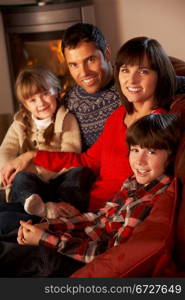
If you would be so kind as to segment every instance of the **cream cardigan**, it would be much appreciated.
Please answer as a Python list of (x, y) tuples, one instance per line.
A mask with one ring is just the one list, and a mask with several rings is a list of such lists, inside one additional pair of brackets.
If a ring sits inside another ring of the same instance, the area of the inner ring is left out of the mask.
[[(6, 163), (15, 158), (25, 151), (34, 150), (60, 151), (67, 152), (81, 152), (81, 145), (80, 130), (76, 119), (64, 106), (60, 106), (56, 114), (54, 126), (54, 133), (53, 137), (49, 146), (45, 144), (44, 133), (47, 129), (42, 130), (37, 130), (34, 122), (32, 119), (32, 124), (30, 140), (32, 147), (25, 149), (25, 126), (22, 115), (22, 111), (19, 111), (15, 114), (13, 122), (8, 130), (0, 147), (0, 168), (4, 166)], [(59, 175), (49, 171), (40, 167), (32, 166), (31, 170), (39, 175), (42, 179), (47, 180), (54, 176)], [(60, 172), (61, 173), (67, 170), (66, 169), (62, 169)], [(1, 179), (0, 183), (2, 183)]]

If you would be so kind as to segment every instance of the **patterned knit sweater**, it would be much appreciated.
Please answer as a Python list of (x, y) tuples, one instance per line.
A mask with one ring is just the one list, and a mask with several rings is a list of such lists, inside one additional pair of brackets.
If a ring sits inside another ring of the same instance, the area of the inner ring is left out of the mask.
[(116, 89), (114, 81), (111, 81), (105, 88), (98, 92), (94, 94), (90, 94), (83, 90), (80, 86), (76, 85), (72, 88), (68, 92), (65, 97), (64, 102), (69, 111), (73, 113), (78, 121), (82, 137), (82, 150), (84, 151), (88, 149), (92, 145), (93, 145), (103, 130), (105, 121), (112, 112), (121, 104), (118, 92)]

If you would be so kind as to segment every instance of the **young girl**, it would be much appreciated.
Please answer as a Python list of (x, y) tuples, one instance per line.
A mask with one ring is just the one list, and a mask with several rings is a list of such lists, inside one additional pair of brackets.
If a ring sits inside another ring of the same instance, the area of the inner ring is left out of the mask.
[(21, 225), (18, 234), (18, 243), (21, 245), (31, 245), (50, 248), (62, 254), (61, 259), (61, 264), (59, 268), (61, 277), (65, 272), (63, 265), (63, 255), (74, 259), (72, 263), (75, 265), (75, 261), (79, 262), (87, 263), (93, 260), (96, 256), (121, 243), (125, 243), (132, 235), (135, 228), (141, 224), (149, 215), (156, 202), (161, 200), (171, 183), (173, 176), (173, 165), (175, 154), (181, 135), (181, 127), (178, 118), (172, 114), (151, 114), (140, 119), (130, 126), (127, 133), (127, 141), (129, 149), (129, 161), (134, 174), (126, 179), (119, 190), (111, 201), (106, 202), (105, 206), (98, 211), (85, 213), (69, 219), (64, 218), (52, 219), (45, 223), (34, 225), (21, 221)]
[(162, 113), (168, 110), (173, 99), (175, 86), (175, 74), (169, 58), (165, 53), (159, 42), (153, 39), (145, 37), (137, 37), (126, 42), (119, 50), (116, 58), (115, 69), (115, 76), (119, 89), (121, 98), (123, 103), (107, 120), (103, 131), (96, 143), (86, 152), (78, 154), (74, 153), (55, 153), (43, 151), (31, 152), (27, 152), (17, 160), (12, 162), (8, 170), (4, 175), (9, 183), (19, 170), (24, 168), (31, 161), (36, 164), (53, 171), (57, 171), (65, 167), (82, 166), (86, 166), (92, 169), (97, 176), (96, 180), (91, 189), (89, 210), (93, 210), (101, 207), (106, 200), (111, 198), (120, 187), (122, 183), (131, 173), (131, 169), (128, 160), (128, 148), (126, 142), (126, 134), (127, 130), (132, 123), (143, 116), (153, 113)]
[[(46, 68), (41, 66), (34, 66), (30, 67), (27, 67), (20, 72), (17, 78), (15, 86), (15, 91), (20, 104), (20, 110), (14, 115), (14, 120), (7, 133), (0, 147), (0, 165), (6, 169), (6, 163), (8, 166), (8, 162), (26, 151), (38, 149), (40, 150), (72, 152), (80, 152), (81, 148), (80, 131), (75, 117), (65, 109), (60, 98), (60, 93), (61, 87), (58, 78)], [(43, 169), (35, 168), (34, 172), (42, 176)], [(2, 180), (6, 187), (7, 183), (2, 173)]]
[[(14, 120), (5, 137), (0, 148), (0, 164), (4, 171), (7, 169), (10, 161), (26, 151), (39, 149), (40, 150), (71, 152), (81, 152), (81, 143), (79, 127), (75, 118), (62, 104), (60, 97), (60, 92), (61, 88), (58, 78), (46, 68), (42, 66), (27, 67), (20, 72), (17, 78), (15, 88), (17, 98), (19, 99), (21, 108), (14, 116)], [(22, 172), (14, 185), (12, 196), (12, 201), (22, 203), (26, 212), (34, 215), (33, 207), (35, 199), (32, 194), (37, 192), (43, 195), (44, 201), (61, 201), (61, 196), (65, 202), (65, 197), (66, 186), (76, 189), (79, 194), (79, 186), (74, 185), (80, 185), (81, 176), (86, 176), (86, 168), (79, 168), (73, 169), (67, 172), (67, 168), (63, 168), (60, 172), (54, 173), (42, 168), (38, 167), (32, 165), (29, 171)], [(0, 212), (14, 209), (18, 212), (20, 207), (12, 205), (0, 204)], [(62, 204), (67, 207), (68, 213), (75, 213), (79, 211), (69, 204)], [(8, 187), (8, 182), (1, 171), (2, 181), (5, 187)], [(5, 224), (4, 219), (1, 214), (0, 223)], [(32, 196), (30, 200), (25, 203), (26, 199)], [(7, 213), (6, 215), (6, 223), (8, 225)], [(72, 180), (75, 175), (77, 180)], [(10, 221), (13, 225), (11, 214)], [(80, 199), (80, 195), (76, 195)], [(38, 200), (39, 196), (35, 198)]]

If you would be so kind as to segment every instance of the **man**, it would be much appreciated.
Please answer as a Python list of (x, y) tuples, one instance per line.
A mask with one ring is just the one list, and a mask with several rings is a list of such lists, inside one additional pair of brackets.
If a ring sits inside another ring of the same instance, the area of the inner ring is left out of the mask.
[(113, 78), (113, 69), (110, 60), (110, 50), (106, 40), (98, 28), (90, 24), (79, 23), (70, 27), (65, 31), (62, 43), (62, 50), (68, 66), (71, 75), (76, 83), (74, 87), (69, 90), (64, 99), (66, 105), (69, 109), (76, 117), (79, 123), (82, 137), (83, 151), (90, 147), (97, 139), (104, 127), (104, 123), (107, 118), (120, 104), (120, 100)]

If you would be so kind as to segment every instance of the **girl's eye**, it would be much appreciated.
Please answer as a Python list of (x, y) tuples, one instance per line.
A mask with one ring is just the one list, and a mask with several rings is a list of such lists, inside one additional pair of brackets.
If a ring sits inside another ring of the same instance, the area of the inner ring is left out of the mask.
[(30, 103), (35, 103), (36, 101), (36, 99), (34, 98), (30, 99), (27, 101)]
[(49, 91), (45, 91), (43, 94), (44, 97), (48, 97), (50, 94), (50, 92)]

